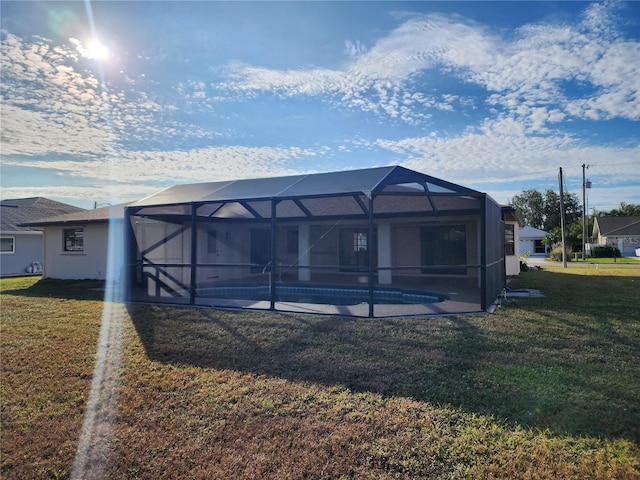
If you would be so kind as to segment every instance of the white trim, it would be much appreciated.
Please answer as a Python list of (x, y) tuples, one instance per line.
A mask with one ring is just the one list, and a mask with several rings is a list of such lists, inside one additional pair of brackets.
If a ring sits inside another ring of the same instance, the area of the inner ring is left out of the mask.
[(12, 245), (12, 250), (10, 251), (0, 251), (0, 254), (15, 254), (16, 250), (16, 240), (15, 235), (0, 235), (0, 238), (5, 239), (11, 239), (13, 240)]
[(20, 231), (22, 230), (11, 230), (9, 231), (0, 231), (0, 235), (5, 236), (26, 235), (38, 235), (42, 236), (44, 231), (28, 230)]

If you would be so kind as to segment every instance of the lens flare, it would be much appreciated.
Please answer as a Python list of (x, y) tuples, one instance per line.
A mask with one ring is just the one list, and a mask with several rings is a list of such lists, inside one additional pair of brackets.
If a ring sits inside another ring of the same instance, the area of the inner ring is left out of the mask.
[(107, 47), (98, 39), (91, 39), (88, 43), (84, 51), (83, 55), (87, 58), (95, 60), (100, 61), (106, 60), (109, 56), (109, 51)]

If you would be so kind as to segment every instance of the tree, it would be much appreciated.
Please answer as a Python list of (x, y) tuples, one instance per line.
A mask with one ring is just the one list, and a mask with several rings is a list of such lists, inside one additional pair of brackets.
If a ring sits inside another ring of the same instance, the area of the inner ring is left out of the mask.
[(628, 204), (622, 201), (618, 209), (614, 209), (607, 213), (603, 213), (604, 215), (611, 216), (640, 216), (640, 204)]
[(542, 195), (538, 190), (530, 189), (522, 192), (518, 195), (515, 195), (511, 201), (510, 205), (518, 210), (522, 214), (525, 224), (529, 225), (535, 228), (542, 229), (544, 218), (544, 199)]
[[(561, 224), (560, 207), (559, 194), (549, 189), (543, 193), (534, 189), (524, 191), (513, 197), (510, 203), (511, 206), (519, 210), (523, 217), (526, 224), (550, 232), (556, 227), (559, 228)], [(576, 222), (581, 222), (582, 211), (578, 197), (574, 194), (564, 193), (565, 223), (568, 226)]]
[[(552, 190), (548, 189), (544, 195), (544, 206), (543, 213), (544, 215), (543, 230), (549, 231), (556, 227), (561, 227), (560, 196)], [(567, 228), (574, 223), (581, 222), (582, 211), (578, 197), (574, 194), (568, 193), (564, 193), (565, 225)]]

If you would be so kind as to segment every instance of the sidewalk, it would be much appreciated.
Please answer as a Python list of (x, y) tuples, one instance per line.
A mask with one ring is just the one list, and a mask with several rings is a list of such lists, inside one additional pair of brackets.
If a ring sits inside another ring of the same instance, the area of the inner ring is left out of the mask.
[[(640, 264), (605, 263), (599, 264), (576, 262), (572, 262), (567, 259), (567, 267), (591, 267), (604, 268), (609, 267), (640, 268)], [(526, 260), (526, 264), (530, 267), (561, 267), (563, 266), (562, 262), (549, 261), (542, 257), (528, 257)], [(629, 258), (633, 258), (640, 261), (640, 257), (626, 257)]]

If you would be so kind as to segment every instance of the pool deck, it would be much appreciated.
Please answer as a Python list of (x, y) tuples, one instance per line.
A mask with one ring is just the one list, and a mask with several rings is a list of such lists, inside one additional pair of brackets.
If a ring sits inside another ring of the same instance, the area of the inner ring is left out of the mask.
[[(412, 290), (420, 290), (446, 296), (447, 300), (435, 303), (421, 304), (374, 304), (374, 318), (385, 317), (434, 316), (481, 312), (480, 295), (476, 279), (432, 279), (422, 279), (395, 283), (393, 287), (402, 287)], [(283, 301), (277, 301), (274, 305), (274, 310), (279, 312), (343, 316), (362, 317), (369, 317), (369, 303), (361, 303), (353, 305), (339, 305)], [(229, 309), (270, 311), (271, 307), (269, 300), (230, 299), (204, 296), (196, 296), (194, 306)], [(189, 305), (188, 295), (180, 297), (146, 295), (144, 291), (139, 290), (132, 293), (131, 301), (173, 304)], [(376, 287), (385, 288), (385, 285), (376, 285)]]
[[(392, 317), (440, 315), (479, 312), (481, 306), (477, 303), (450, 300), (429, 304), (374, 304), (374, 317)], [(275, 302), (275, 310), (281, 312), (345, 316), (368, 317), (369, 313), (369, 305), (365, 303), (354, 305), (336, 305), (288, 302)], [(224, 308), (258, 310), (270, 310), (270, 302), (266, 301), (235, 300), (207, 298), (199, 298), (197, 301), (198, 305), (208, 305), (215, 308)]]

